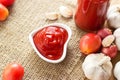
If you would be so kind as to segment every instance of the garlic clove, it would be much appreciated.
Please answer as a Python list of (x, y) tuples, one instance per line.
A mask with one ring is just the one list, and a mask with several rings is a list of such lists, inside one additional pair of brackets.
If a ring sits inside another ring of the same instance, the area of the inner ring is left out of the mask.
[(118, 79), (116, 80), (120, 80), (120, 61), (116, 63), (113, 71), (114, 72), (114, 76)]
[(112, 44), (115, 39), (114, 35), (109, 35), (103, 39), (102, 42), (102, 46), (104, 47), (108, 47)]
[(107, 22), (110, 27), (115, 28), (119, 28), (120, 26), (120, 21), (119, 23), (120, 19), (120, 5), (113, 5), (109, 7), (107, 14)]
[(59, 15), (57, 12), (49, 12), (51, 13), (46, 13), (46, 18), (49, 20), (57, 20)]
[(69, 8), (65, 6), (60, 6), (59, 9), (61, 15), (66, 18), (71, 18), (73, 16), (73, 12), (72, 9)]

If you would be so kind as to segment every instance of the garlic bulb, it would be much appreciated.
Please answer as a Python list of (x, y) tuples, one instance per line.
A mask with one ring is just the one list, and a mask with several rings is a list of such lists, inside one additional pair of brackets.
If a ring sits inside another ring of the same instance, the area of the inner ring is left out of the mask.
[(109, 7), (107, 14), (107, 21), (109, 26), (113, 28), (119, 28), (120, 26), (120, 5), (113, 5)]
[(119, 28), (115, 30), (113, 34), (114, 35), (116, 39), (115, 40), (115, 44), (117, 45), (119, 52), (120, 50), (120, 28)]
[(69, 8), (65, 6), (60, 6), (59, 9), (61, 15), (66, 18), (71, 18), (73, 16), (73, 12), (72, 9)]
[(116, 80), (120, 80), (120, 61), (116, 63), (114, 69), (114, 76), (118, 79)]
[(91, 54), (86, 57), (82, 65), (82, 68), (86, 77), (91, 80), (109, 80), (110, 76), (111, 78), (112, 68), (112, 64), (110, 60), (111, 60), (110, 57), (103, 55), (105, 54), (100, 53), (98, 54)]

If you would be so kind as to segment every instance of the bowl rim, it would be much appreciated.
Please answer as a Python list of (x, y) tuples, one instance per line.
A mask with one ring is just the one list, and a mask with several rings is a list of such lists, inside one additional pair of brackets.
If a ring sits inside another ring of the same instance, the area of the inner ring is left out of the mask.
[[(67, 46), (69, 40), (70, 40), (72, 33), (72, 29), (71, 31), (70, 27), (65, 24), (61, 23), (50, 23), (52, 24), (48, 24), (38, 28), (32, 31), (29, 35), (29, 40), (33, 48), (38, 56), (45, 61), (51, 63), (57, 63), (61, 62), (65, 59), (67, 51)], [(46, 27), (48, 27), (49, 26), (56, 26), (57, 27), (58, 26), (65, 29), (68, 33), (68, 38), (64, 45), (63, 53), (61, 57), (59, 59), (55, 60), (51, 60), (43, 56), (37, 49), (35, 45), (33, 40), (33, 36), (40, 30)]]

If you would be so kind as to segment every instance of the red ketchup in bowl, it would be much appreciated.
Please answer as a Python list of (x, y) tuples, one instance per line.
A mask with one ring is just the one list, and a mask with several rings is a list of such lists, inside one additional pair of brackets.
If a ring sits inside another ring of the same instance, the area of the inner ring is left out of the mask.
[(33, 40), (36, 47), (41, 54), (42, 55), (48, 59), (52, 60), (56, 60), (60, 58), (61, 57), (63, 53), (64, 45), (68, 38), (68, 33), (64, 28), (57, 26), (46, 26), (48, 27), (43, 28), (36, 33), (33, 37)]

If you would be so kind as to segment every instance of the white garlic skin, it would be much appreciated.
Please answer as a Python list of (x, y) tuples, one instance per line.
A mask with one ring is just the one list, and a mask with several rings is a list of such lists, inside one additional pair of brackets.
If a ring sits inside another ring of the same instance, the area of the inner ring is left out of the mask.
[(57, 20), (59, 15), (57, 12), (49, 12), (51, 13), (46, 13), (46, 18), (49, 20)]
[(120, 61), (116, 63), (114, 69), (114, 76), (118, 79), (116, 80), (120, 80)]
[(113, 5), (109, 7), (107, 14), (107, 21), (109, 26), (113, 28), (115, 28), (115, 29), (120, 27), (120, 5)]
[(116, 39), (115, 40), (115, 44), (117, 45), (119, 52), (120, 50), (120, 28), (119, 28), (115, 30), (113, 34), (114, 35)]
[(73, 16), (73, 12), (72, 9), (69, 8), (65, 6), (60, 6), (59, 9), (61, 15), (66, 18), (71, 18)]
[(111, 78), (112, 68), (112, 64), (110, 60), (111, 60), (110, 57), (103, 55), (105, 54), (100, 53), (98, 54), (91, 54), (86, 57), (82, 65), (82, 68), (85, 75), (88, 79), (93, 80), (109, 80), (110, 76)]

